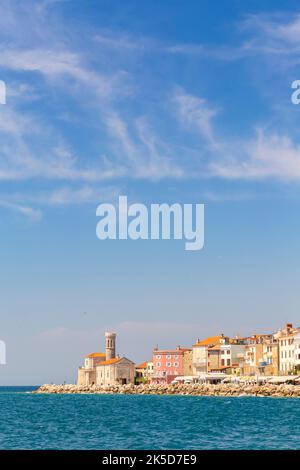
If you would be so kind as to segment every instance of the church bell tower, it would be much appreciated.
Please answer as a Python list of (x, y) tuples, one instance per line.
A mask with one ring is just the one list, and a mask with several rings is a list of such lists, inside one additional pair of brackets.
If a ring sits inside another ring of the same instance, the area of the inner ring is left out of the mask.
[(106, 345), (106, 360), (108, 360), (112, 359), (116, 357), (116, 333), (112, 332), (107, 332), (105, 333)]

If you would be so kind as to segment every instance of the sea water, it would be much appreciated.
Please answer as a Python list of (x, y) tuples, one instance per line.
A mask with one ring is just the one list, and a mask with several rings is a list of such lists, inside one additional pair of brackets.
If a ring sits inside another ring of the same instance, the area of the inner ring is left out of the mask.
[(52, 395), (32, 394), (33, 387), (0, 387), (0, 449), (191, 449), (300, 449), (300, 399), (245, 397), (146, 396), (142, 395)]

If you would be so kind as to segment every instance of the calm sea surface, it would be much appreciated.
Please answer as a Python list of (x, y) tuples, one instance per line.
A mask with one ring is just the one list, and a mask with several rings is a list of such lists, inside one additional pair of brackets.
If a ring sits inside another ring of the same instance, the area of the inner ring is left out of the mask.
[(34, 395), (29, 392), (35, 387), (0, 387), (0, 449), (190, 449), (300, 449), (300, 399), (242, 397), (238, 398), (173, 396), (78, 395)]

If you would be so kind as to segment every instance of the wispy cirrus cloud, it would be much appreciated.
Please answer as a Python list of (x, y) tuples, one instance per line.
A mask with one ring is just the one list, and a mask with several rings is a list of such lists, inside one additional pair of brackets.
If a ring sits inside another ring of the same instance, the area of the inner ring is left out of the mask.
[(217, 161), (211, 163), (210, 168), (213, 174), (222, 178), (236, 180), (240, 179), (249, 180), (258, 180), (273, 179), (278, 181), (293, 182), (300, 182), (300, 145), (293, 142), (289, 136), (283, 135), (276, 133), (265, 133), (263, 129), (258, 129), (253, 139), (247, 142), (242, 142), (236, 147), (240, 150), (233, 149), (227, 158)]
[(4, 200), (1, 200), (1, 195), (0, 197), (0, 207), (16, 212), (34, 221), (40, 220), (42, 216), (42, 212), (40, 209), (34, 208), (28, 205), (26, 205), (19, 203), (15, 203)]
[(177, 86), (172, 96), (172, 100), (177, 109), (177, 116), (182, 126), (188, 129), (196, 130), (208, 141), (211, 146), (215, 147), (217, 144), (213, 123), (213, 119), (218, 113), (218, 109), (209, 104), (206, 100), (188, 93), (183, 89)]
[[(45, 179), (53, 184), (52, 204), (92, 201), (96, 185), (101, 184), (105, 190), (108, 182), (143, 180), (152, 182), (163, 179), (186, 180), (217, 178), (227, 180), (252, 180), (299, 181), (299, 147), (293, 135), (278, 129), (260, 125), (253, 120), (251, 136), (240, 140), (222, 132), (221, 121), (227, 119), (226, 110), (218, 103), (189, 90), (183, 85), (174, 86), (174, 78), (166, 80), (158, 98), (148, 99), (133, 59), (151, 55), (151, 60), (171, 61), (179, 54), (185, 54), (192, 60), (232, 61), (261, 55), (267, 58), (294, 54), (293, 60), (297, 61), (300, 18), (298, 14), (283, 18), (270, 15), (246, 15), (239, 24), (240, 42), (235, 46), (224, 44), (176, 43), (107, 28), (85, 29), (85, 42), (81, 38), (82, 34), (56, 14), (57, 2), (10, 2), (1, 0), (0, 41), (6, 45), (0, 56), (0, 70), (13, 79), (8, 104), (0, 109), (0, 181), (13, 183)], [(67, 113), (77, 119), (62, 122), (58, 117)], [(40, 197), (40, 204), (47, 204), (46, 198)], [(28, 25), (24, 25), (23, 16), (28, 17)]]
[(37, 221), (41, 219), (43, 215), (43, 211), (45, 207), (55, 208), (61, 206), (81, 205), (92, 204), (96, 207), (101, 201), (117, 201), (118, 197), (121, 193), (121, 188), (114, 186), (104, 186), (82, 185), (77, 187), (65, 185), (51, 190), (40, 190), (33, 192), (11, 192), (7, 193), (3, 192), (0, 193), (0, 207), (13, 211), (33, 221)]
[[(170, 45), (165, 47), (165, 51), (171, 54), (185, 56), (197, 59), (204, 59), (212, 61), (218, 61), (229, 62), (240, 60), (254, 59), (257, 57), (262, 57), (266, 60), (274, 61), (275, 60), (284, 62), (286, 66), (293, 66), (298, 64), (300, 48), (299, 42), (300, 36), (300, 13), (296, 12), (291, 14), (287, 14), (282, 12), (268, 13), (245, 14), (237, 24), (235, 24), (236, 40), (234, 45), (206, 43), (179, 43)], [(288, 62), (284, 59), (293, 57), (293, 61)]]
[(180, 124), (188, 126), (190, 130), (199, 134), (199, 157), (203, 152), (202, 138), (207, 141), (209, 152), (204, 161), (200, 158), (200, 164), (195, 171), (204, 176), (216, 177), (231, 180), (260, 180), (271, 179), (279, 181), (300, 181), (300, 146), (290, 136), (274, 131), (261, 128), (254, 129), (252, 138), (240, 140), (234, 139), (226, 139), (216, 131), (214, 121), (217, 114), (214, 109), (209, 107), (204, 101), (187, 93), (182, 88), (178, 98), (178, 90), (175, 91), (175, 97), (172, 101), (176, 103), (178, 108), (177, 114)]
[(124, 164), (126, 168), (126, 175), (136, 178), (155, 180), (163, 178), (180, 178), (184, 177), (184, 169), (178, 164), (174, 160), (170, 154), (170, 149), (168, 145), (159, 139), (159, 137), (148, 124), (146, 119), (142, 117), (135, 120), (132, 124), (130, 131), (127, 124), (117, 113), (110, 113), (106, 115), (105, 122), (109, 134), (112, 138), (112, 145), (116, 155), (120, 155), (123, 160), (116, 164), (122, 168)]
[[(29, 107), (20, 111), (11, 108), (11, 118), (7, 120), (8, 111), (2, 113), (2, 137), (7, 143), (2, 150), (4, 166), (0, 161), (0, 179), (9, 181), (37, 178), (45, 178), (54, 180), (85, 181), (100, 181), (119, 178), (148, 178), (181, 177), (182, 169), (165, 154), (159, 154), (159, 147), (163, 144), (154, 129), (146, 131), (145, 125), (136, 125), (134, 116), (129, 123), (125, 121), (118, 109), (117, 101), (130, 93), (129, 74), (117, 66), (109, 67), (109, 72), (102, 70), (107, 62), (107, 58), (94, 65), (89, 64), (86, 52), (74, 44), (71, 48), (66, 38), (60, 34), (59, 47), (56, 35), (57, 29), (45, 24), (45, 8), (38, 8), (34, 2), (30, 18), (34, 26), (31, 40), (22, 44), (22, 27), (16, 38), (12, 37), (0, 58), (0, 68), (7, 71), (21, 74), (22, 80), (26, 77), (40, 77), (44, 79), (43, 94), (50, 87), (49, 91), (53, 90), (53, 84), (60, 90), (64, 98), (69, 95), (81, 109), (88, 114), (94, 128), (97, 119), (99, 131), (101, 127), (106, 131), (105, 144), (110, 150), (110, 155), (98, 148), (100, 156), (95, 158), (87, 148), (88, 155), (77, 156), (71, 149), (72, 145), (55, 125), (52, 119), (44, 119), (41, 135), (34, 134), (35, 142), (32, 146), (32, 139), (27, 139), (19, 123), (23, 121), (38, 121), (38, 116), (33, 114)], [(22, 17), (15, 4), (4, 2), (7, 34), (16, 28)], [(112, 47), (118, 47), (118, 38), (107, 38), (98, 34), (96, 38), (97, 46), (101, 45), (106, 51)], [(122, 48), (135, 49), (129, 38), (126, 43), (122, 37)], [(32, 135), (35, 128), (33, 125), (26, 125), (26, 133)], [(44, 40), (53, 36), (53, 45), (49, 46), (49, 41)], [(129, 135), (128, 126), (135, 128), (135, 132)], [(42, 36), (40, 28), (42, 23), (45, 27)], [(62, 145), (53, 145), (54, 141), (62, 142)], [(35, 46), (39, 38), (42, 45)], [(44, 139), (47, 132), (49, 139)], [(17, 162), (14, 155), (18, 155)]]

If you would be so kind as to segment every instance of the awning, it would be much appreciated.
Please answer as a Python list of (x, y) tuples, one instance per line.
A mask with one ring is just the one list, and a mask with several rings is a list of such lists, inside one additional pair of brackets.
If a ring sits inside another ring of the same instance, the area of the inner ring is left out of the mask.
[(285, 383), (291, 381), (295, 381), (299, 378), (295, 376), (277, 376), (275, 377), (274, 377), (269, 380), (268, 379), (268, 383)]

